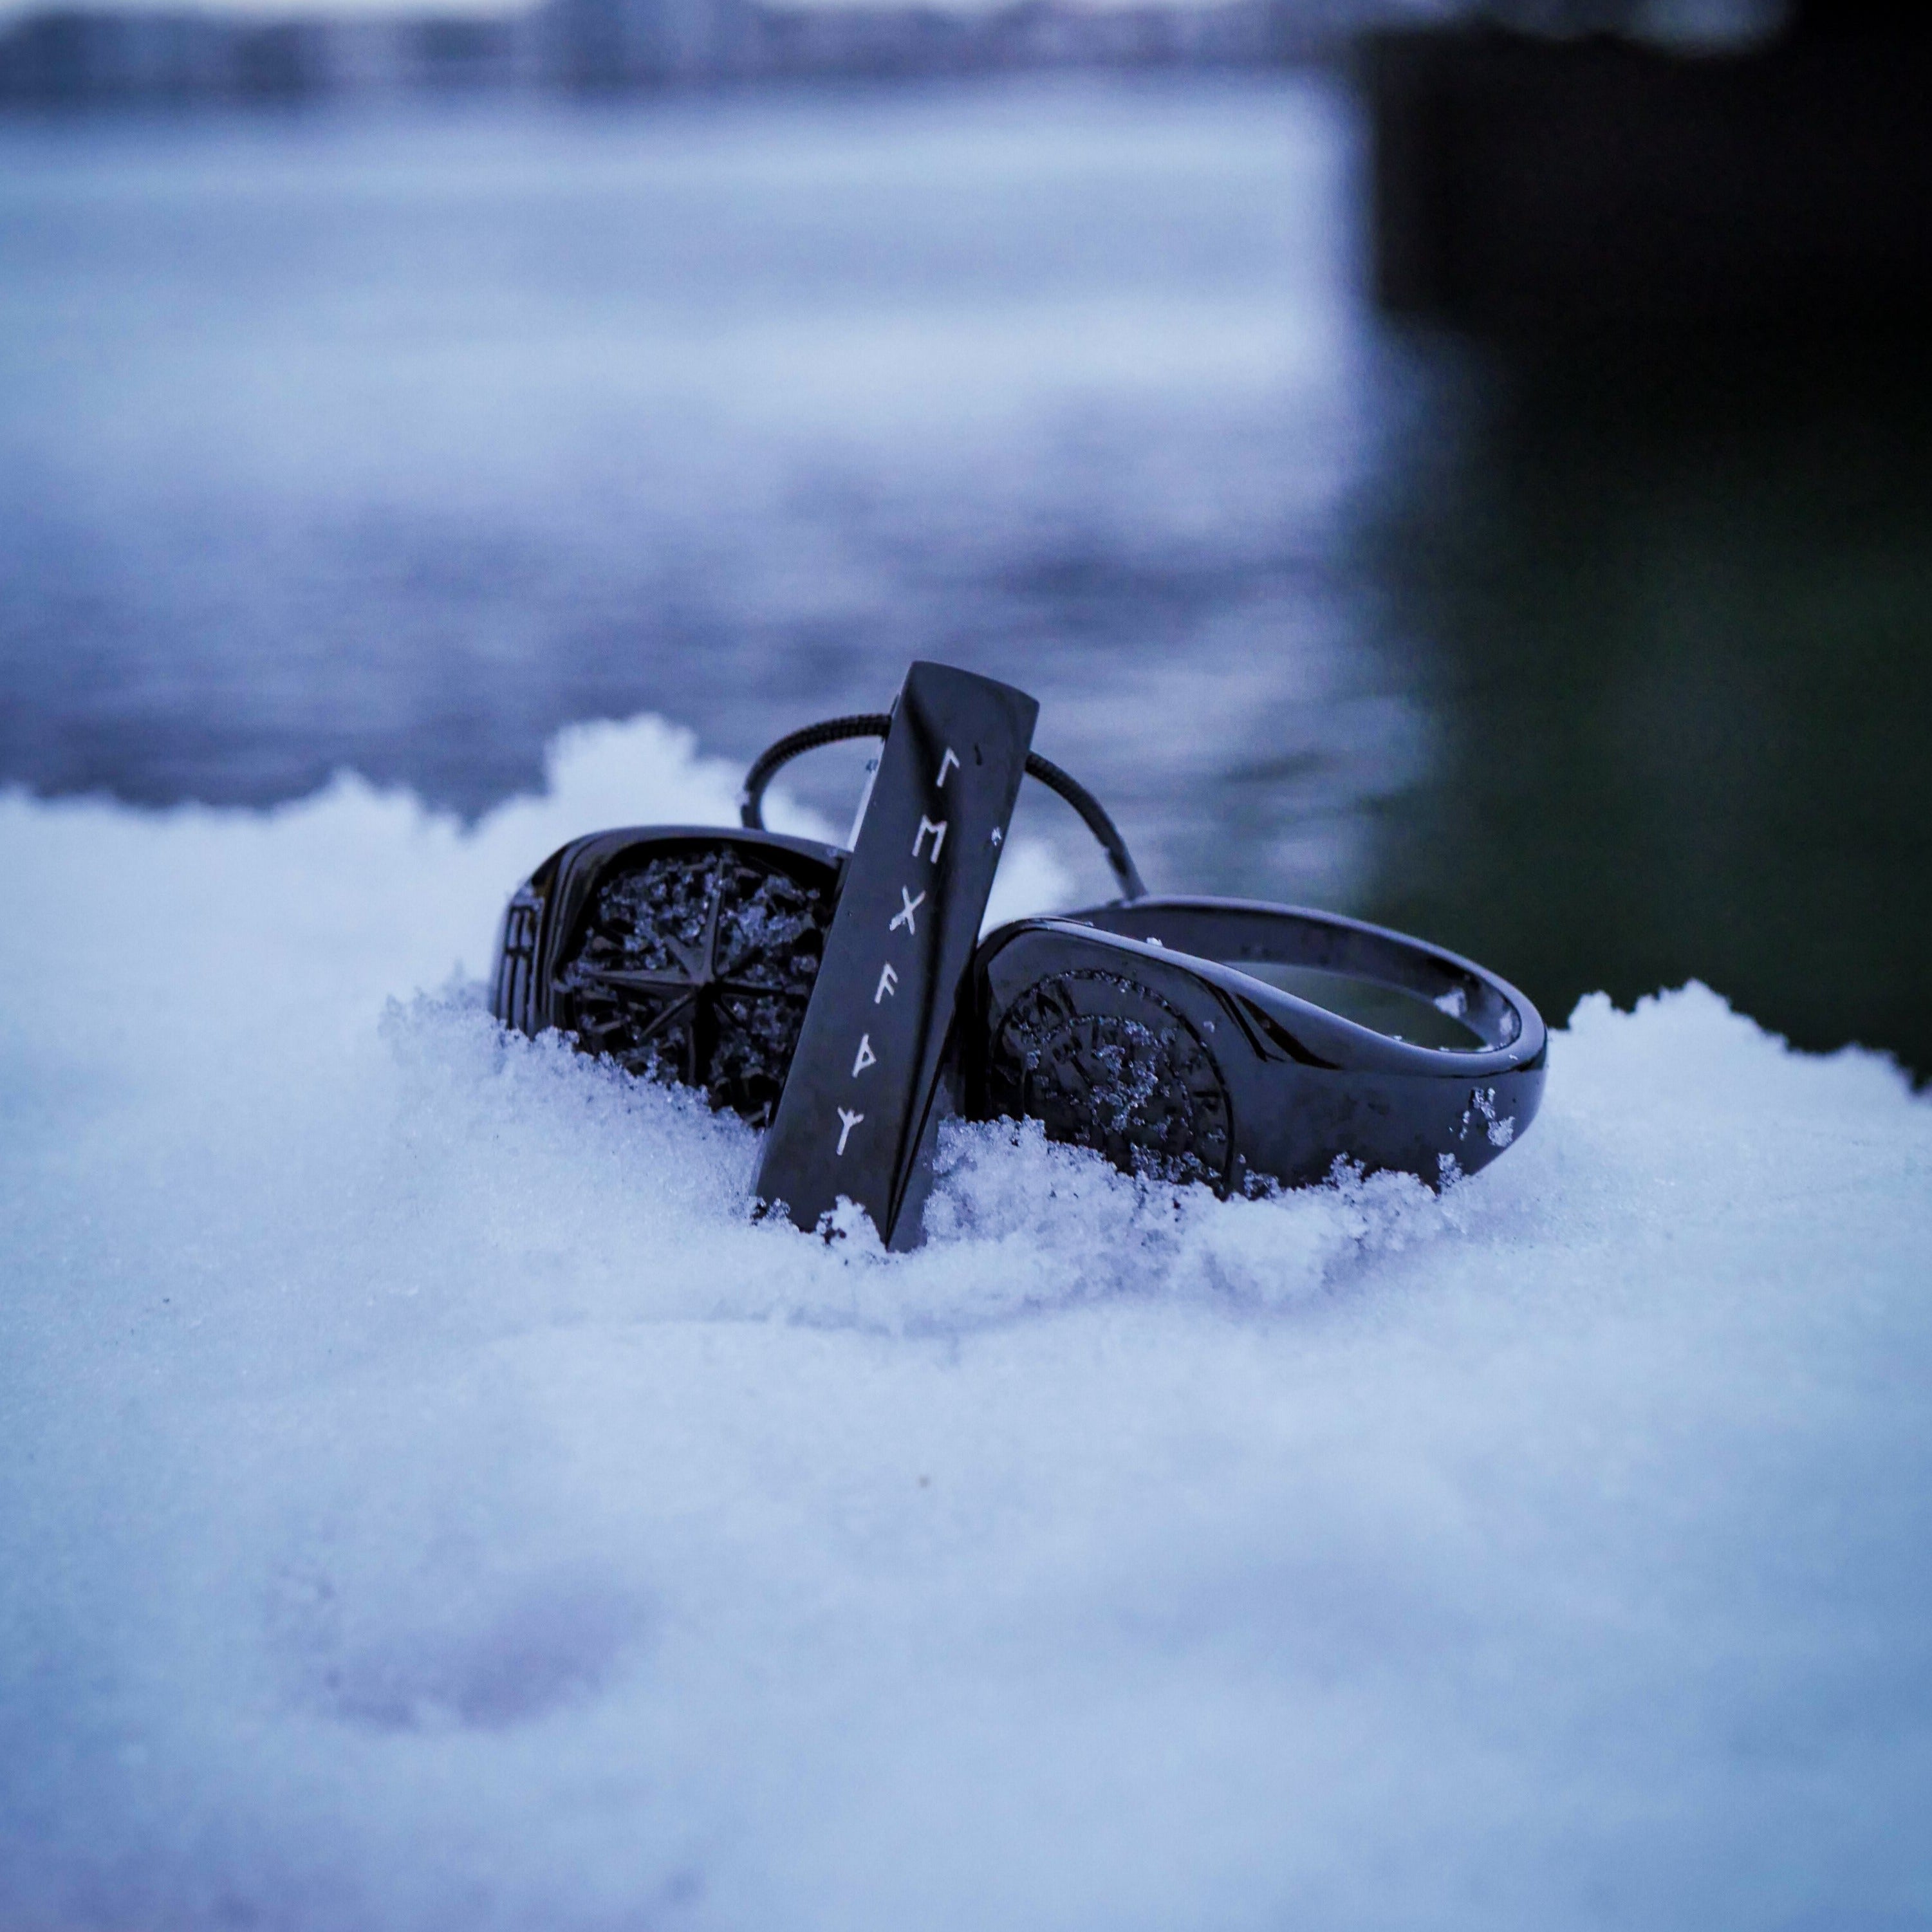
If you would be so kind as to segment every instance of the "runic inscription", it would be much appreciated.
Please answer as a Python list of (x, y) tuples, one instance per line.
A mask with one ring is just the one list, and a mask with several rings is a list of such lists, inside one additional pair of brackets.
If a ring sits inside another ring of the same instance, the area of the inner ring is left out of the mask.
[(798, 1225), (812, 1228), (842, 1196), (862, 1206), (889, 1241), (916, 1163), (958, 994), (970, 961), (1037, 710), (1031, 700), (1008, 687), (941, 666), (919, 664), (908, 675), (880, 761), (794, 1060), (761, 1163), (758, 1191), (766, 1200), (782, 1200)]

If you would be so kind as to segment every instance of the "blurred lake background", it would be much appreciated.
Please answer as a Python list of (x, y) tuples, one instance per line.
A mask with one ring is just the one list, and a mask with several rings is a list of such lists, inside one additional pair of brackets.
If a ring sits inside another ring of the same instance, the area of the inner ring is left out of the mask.
[[(0, 113), (0, 783), (159, 806), (271, 806), (350, 768), (467, 815), (539, 784), (544, 743), (568, 722), (657, 710), (737, 760), (800, 722), (886, 702), (912, 656), (936, 656), (1020, 683), (1042, 700), (1038, 745), (1109, 802), (1155, 886), (1319, 902), (1420, 931), (1518, 980), (1558, 1022), (1586, 990), (1631, 998), (1696, 976), (1806, 1047), (1862, 1041), (1932, 1073), (1932, 1017), (1921, 982), (1932, 940), (1932, 357), (1910, 326), (1826, 340), (1765, 333), (1640, 352), (1616, 332), (1555, 347), (1484, 341), (1382, 310), (1370, 293), (1367, 117), (1357, 69), (1346, 58), (1252, 70), (1001, 74), (571, 98), (511, 94)], [(1064, 807), (1033, 797), (1022, 813), (1097, 898), (1106, 878)], [(803, 793), (843, 824), (863, 755), (848, 748), (794, 768)]]

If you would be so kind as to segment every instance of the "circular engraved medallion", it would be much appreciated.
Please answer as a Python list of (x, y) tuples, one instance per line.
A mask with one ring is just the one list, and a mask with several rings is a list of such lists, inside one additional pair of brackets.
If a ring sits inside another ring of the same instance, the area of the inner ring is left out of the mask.
[(768, 1125), (780, 1095), (818, 969), (833, 908), (829, 894), (735, 849), (724, 848), (616, 862), (598, 881), (554, 980), (559, 1023), (574, 1030), (580, 1051), (609, 1056), (633, 1075), (689, 1084), (704, 1092), (714, 1107), (729, 1107), (756, 1126)]
[(1127, 1173), (1176, 1182), (1202, 1182), (1226, 1192), (1232, 1153), (1232, 1112), (1226, 1088), (1212, 1054), (1190, 1022), (1156, 994), (1128, 979), (1106, 972), (1081, 970), (1038, 980), (1005, 1008), (989, 1043), (988, 1092), (995, 1114), (1040, 1118), (1049, 1138), (1094, 1148)]

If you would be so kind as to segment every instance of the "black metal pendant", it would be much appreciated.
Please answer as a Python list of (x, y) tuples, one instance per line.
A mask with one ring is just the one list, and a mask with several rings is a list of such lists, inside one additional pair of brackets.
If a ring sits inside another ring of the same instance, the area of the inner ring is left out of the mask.
[(797, 1226), (813, 1229), (842, 1197), (865, 1210), (888, 1245), (916, 1244), (928, 1161), (920, 1150), (934, 1126), (942, 1070), (1027, 758), (1038, 705), (1015, 688), (940, 664), (915, 662), (908, 674), (890, 724), (756, 1185), (761, 1200), (783, 1205)]

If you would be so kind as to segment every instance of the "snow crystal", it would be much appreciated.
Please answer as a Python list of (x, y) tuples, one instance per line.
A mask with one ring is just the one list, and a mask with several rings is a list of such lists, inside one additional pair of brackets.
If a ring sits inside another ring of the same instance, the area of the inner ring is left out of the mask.
[[(1931, 1915), (1932, 1110), (1877, 1056), (1797, 1057), (1695, 986), (1622, 1013), (1592, 999), (1558, 1035), (1539, 1122), (1498, 1163), (1440, 1196), (1384, 1176), (1251, 1202), (1130, 1179), (1025, 1127), (950, 1132), (922, 1252), (887, 1258), (861, 1222), (830, 1245), (744, 1215), (756, 1136), (732, 1115), (494, 1026), (475, 989), (508, 891), (566, 836), (610, 824), (730, 820), (736, 774), (652, 720), (572, 734), (544, 797), (508, 803), (470, 830), (356, 781), (262, 815), (0, 798), (0, 1924), (76, 1926), (928, 1928), (1906, 1926)], [(1051, 856), (1016, 848), (1002, 894), (1051, 898)]]

